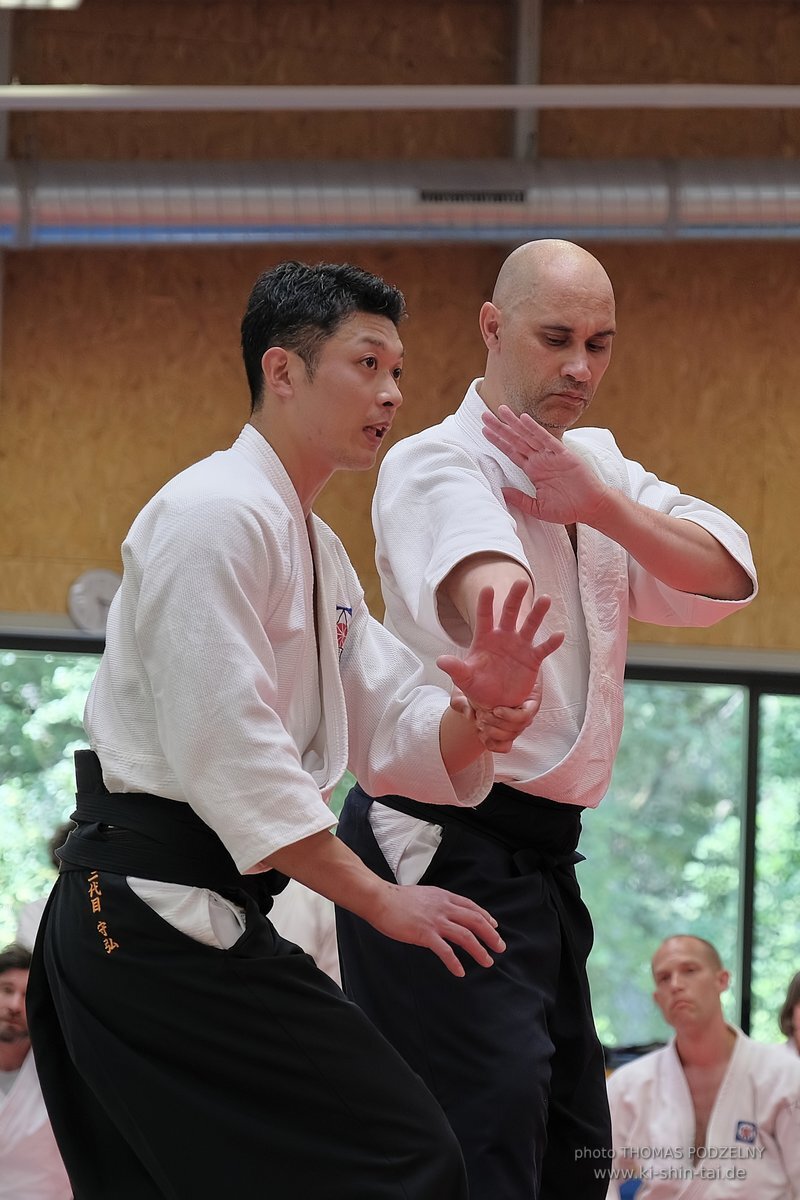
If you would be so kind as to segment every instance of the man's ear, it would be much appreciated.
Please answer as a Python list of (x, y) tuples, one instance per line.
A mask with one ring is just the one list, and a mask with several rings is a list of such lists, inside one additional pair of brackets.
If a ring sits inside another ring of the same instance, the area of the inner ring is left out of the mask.
[(484, 342), (489, 350), (498, 349), (500, 342), (500, 311), (492, 302), (488, 301), (482, 305), (479, 316), (479, 325)]
[(284, 397), (290, 396), (293, 390), (292, 373), (292, 363), (289, 353), (281, 347), (270, 347), (262, 356), (261, 365), (267, 390), (273, 394)]

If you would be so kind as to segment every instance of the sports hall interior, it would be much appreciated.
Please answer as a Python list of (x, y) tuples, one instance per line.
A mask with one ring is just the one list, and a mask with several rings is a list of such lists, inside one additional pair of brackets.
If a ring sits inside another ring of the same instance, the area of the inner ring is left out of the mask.
[[(631, 625), (631, 661), (756, 665), (800, 683), (800, 556), (797, 552), (800, 424), (800, 3), (788, 0), (267, 0), (83, 0), (76, 9), (0, 11), (2, 85), (63, 85), (63, 100), (6, 96), (0, 109), (0, 312), (0, 629), (70, 632), (65, 600), (72, 582), (88, 568), (120, 569), (119, 545), (139, 508), (172, 474), (235, 438), (250, 409), (239, 349), (239, 321), (256, 274), (285, 258), (355, 262), (398, 285), (406, 295), (404, 403), (390, 436), (395, 441), (439, 420), (454, 409), (485, 360), (476, 317), (506, 253), (531, 237), (574, 239), (601, 258), (616, 288), (618, 331), (611, 365), (585, 422), (610, 427), (625, 455), (729, 512), (750, 534), (760, 578), (760, 596), (747, 610), (708, 630)], [(382, 613), (370, 516), (375, 472), (335, 476), (315, 507), (345, 541), (376, 616)], [(224, 106), (214, 89), (294, 89), (295, 102)], [(541, 106), (509, 96), (506, 105), (475, 103), (470, 90), (542, 86)], [(670, 88), (719, 85), (718, 104), (666, 101)], [(592, 87), (663, 89), (665, 96), (626, 94), (599, 108)], [(190, 101), (141, 104), (139, 95), (177, 86), (190, 89)], [(372, 99), (337, 105), (327, 87), (376, 88)], [(460, 89), (451, 108), (421, 94), (434, 87)], [(561, 107), (544, 90), (560, 84), (570, 96)], [(747, 88), (774, 88), (775, 97), (749, 101)], [(377, 89), (406, 89), (383, 107)], [(94, 98), (75, 99), (80, 85), (97, 85)]]

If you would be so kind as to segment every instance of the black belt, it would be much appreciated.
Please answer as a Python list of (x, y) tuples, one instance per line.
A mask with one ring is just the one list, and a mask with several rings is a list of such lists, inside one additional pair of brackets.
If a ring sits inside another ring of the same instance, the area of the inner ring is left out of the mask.
[(374, 798), (380, 803), (431, 823), (465, 828), (484, 840), (500, 845), (511, 857), (519, 876), (541, 873), (543, 883), (559, 916), (564, 938), (575, 963), (581, 962), (581, 955), (575, 941), (573, 921), (562, 893), (566, 873), (585, 857), (576, 850), (580, 835), (582, 807), (558, 803), (546, 798), (527, 794), (502, 783), (495, 783), (486, 798), (474, 808), (425, 804), (393, 795)]
[(373, 798), (388, 807), (433, 824), (459, 826), (500, 845), (514, 856), (521, 870), (546, 870), (583, 861), (585, 857), (576, 851), (581, 831), (581, 806), (561, 804), (546, 798), (527, 794), (502, 783), (495, 783), (485, 800), (475, 808), (421, 803), (402, 796), (390, 795)]
[(275, 870), (242, 876), (220, 838), (187, 804), (146, 793), (109, 793), (103, 781), (101, 764), (93, 750), (75, 751), (77, 806), (70, 818), (78, 824), (58, 852), (61, 871), (88, 868), (149, 879), (207, 888), (219, 892), (243, 890), (253, 896), (262, 912), (268, 912), (273, 897), (287, 885), (288, 878)]

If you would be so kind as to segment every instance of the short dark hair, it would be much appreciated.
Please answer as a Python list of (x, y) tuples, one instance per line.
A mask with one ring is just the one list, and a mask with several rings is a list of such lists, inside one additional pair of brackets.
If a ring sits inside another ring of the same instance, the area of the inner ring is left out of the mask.
[(261, 361), (266, 350), (276, 345), (297, 353), (304, 362), (309, 379), (313, 377), (322, 344), (353, 314), (361, 312), (384, 316), (397, 326), (406, 313), (404, 295), (384, 280), (354, 265), (321, 263), (312, 266), (296, 261), (287, 261), (260, 275), (253, 286), (241, 324), (241, 345), (251, 398), (251, 414), (261, 407), (263, 396), (263, 376)]
[(797, 972), (790, 982), (785, 1000), (779, 1015), (779, 1023), (782, 1033), (788, 1038), (793, 1037), (794, 1029), (793, 1010), (800, 1001), (800, 972)]
[(0, 976), (10, 970), (16, 969), (21, 970), (29, 970), (31, 965), (31, 953), (23, 946), (18, 943), (11, 943), (0, 951)]

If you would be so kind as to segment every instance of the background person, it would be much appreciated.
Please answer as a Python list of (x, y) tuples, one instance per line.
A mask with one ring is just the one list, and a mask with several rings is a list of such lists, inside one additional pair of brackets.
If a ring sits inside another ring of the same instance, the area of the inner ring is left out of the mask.
[[(794, 1200), (800, 1193), (800, 1061), (788, 1057), (781, 1047), (757, 1044), (724, 1019), (721, 998), (731, 979), (712, 944), (694, 936), (678, 935), (667, 938), (653, 956), (654, 998), (666, 1021), (676, 1032), (670, 1044), (617, 1069), (608, 1081), (616, 1167), (639, 1173), (643, 1179), (636, 1200)], [(608, 1200), (617, 1200), (619, 1183), (611, 1183)]]
[(621, 731), (628, 617), (670, 625), (708, 626), (743, 607), (755, 594), (755, 573), (746, 535), (728, 516), (625, 459), (607, 429), (571, 429), (589, 406), (610, 362), (616, 327), (614, 293), (605, 269), (589, 252), (564, 241), (544, 240), (521, 246), (508, 257), (479, 319), (487, 356), (484, 378), (474, 381), (454, 416), (391, 447), (379, 472), (373, 515), (387, 626), (422, 658), (427, 682), (444, 683), (436, 657), (464, 652), (476, 622), (478, 596), (488, 582), (502, 591), (514, 582), (552, 598), (551, 627), (567, 632), (563, 646), (542, 666), (542, 709), (510, 753), (496, 760), (496, 782), (488, 799), (473, 811), (418, 804), (401, 795), (380, 795), (362, 779), (345, 803), (338, 834), (384, 879), (447, 886), (472, 897), (495, 914), (507, 944), (501, 967), (487, 976), (468, 967), (466, 986), (457, 987), (415, 948), (395, 944), (343, 910), (337, 919), (346, 988), (437, 1095), (463, 1147), (473, 1200), (592, 1199), (606, 1193), (590, 1155), (611, 1145), (603, 1057), (595, 1031), (585, 966), (594, 933), (575, 878), (581, 808), (598, 804), (607, 790)]
[(800, 971), (794, 975), (788, 987), (786, 997), (779, 1016), (779, 1023), (781, 1031), (787, 1038), (786, 1047), (795, 1054), (800, 1054)]
[(26, 947), (13, 943), (0, 951), (0, 1200), (68, 1200), (72, 1192), (51, 1128), (38, 1080), (28, 1029), (25, 1004), (31, 957)]

